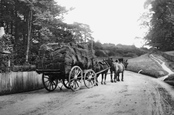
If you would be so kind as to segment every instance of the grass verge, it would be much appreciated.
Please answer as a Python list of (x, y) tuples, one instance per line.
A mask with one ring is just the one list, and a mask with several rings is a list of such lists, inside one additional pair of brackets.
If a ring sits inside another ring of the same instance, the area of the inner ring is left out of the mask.
[(138, 73), (141, 69), (142, 70), (141, 73), (147, 75), (157, 78), (167, 75), (168, 73), (164, 70), (162, 68), (159, 64), (150, 58), (148, 53), (146, 54), (145, 54), (141, 56), (134, 58), (128, 60), (128, 64), (129, 62), (127, 70), (131, 71), (136, 72)]

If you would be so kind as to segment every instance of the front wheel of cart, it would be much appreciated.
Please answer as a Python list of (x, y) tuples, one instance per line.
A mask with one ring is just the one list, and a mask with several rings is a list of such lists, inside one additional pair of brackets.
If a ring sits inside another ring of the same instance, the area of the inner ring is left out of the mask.
[(62, 79), (64, 87), (68, 89), (72, 89), (70, 88), (70, 84), (69, 81), (66, 79)]
[(57, 88), (58, 82), (58, 81), (54, 75), (47, 75), (43, 73), (42, 76), (42, 82), (45, 89), (50, 92), (55, 90)]
[(84, 79), (84, 83), (87, 88), (91, 88), (94, 87), (96, 75), (94, 71), (92, 70), (88, 70), (85, 72)]
[(81, 85), (81, 81), (83, 76), (83, 72), (81, 68), (78, 66), (73, 66), (70, 71), (69, 76), (69, 85), (71, 89), (71, 90), (76, 91), (80, 89)]

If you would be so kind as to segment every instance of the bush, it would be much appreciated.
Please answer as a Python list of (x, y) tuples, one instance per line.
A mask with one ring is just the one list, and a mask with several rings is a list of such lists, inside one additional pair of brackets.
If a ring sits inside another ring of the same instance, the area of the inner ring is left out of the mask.
[(107, 55), (104, 51), (100, 50), (96, 50), (95, 53), (96, 56), (99, 57), (106, 57)]
[(132, 52), (128, 53), (130, 52), (127, 53), (123, 56), (128, 57), (136, 57), (138, 56), (134, 53), (130, 53)]

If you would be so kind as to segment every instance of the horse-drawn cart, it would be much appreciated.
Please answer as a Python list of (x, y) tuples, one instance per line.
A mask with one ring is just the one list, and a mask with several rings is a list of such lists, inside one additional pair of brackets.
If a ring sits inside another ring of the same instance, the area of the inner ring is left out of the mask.
[[(54, 91), (57, 87), (59, 83), (63, 84), (66, 88), (71, 89), (74, 91), (79, 90), (83, 80), (85, 87), (90, 88), (94, 86), (96, 82), (96, 75), (100, 73), (99, 71), (95, 71), (96, 69), (94, 57), (93, 53), (91, 53), (87, 47), (82, 47), (82, 45), (68, 45), (62, 44), (64, 45), (56, 44), (48, 44), (46, 45), (41, 47), (40, 52), (38, 59), (39, 60), (36, 71), (40, 74), (42, 74), (42, 80), (44, 88), (49, 91)], [(102, 72), (109, 69), (109, 67), (101, 71)]]

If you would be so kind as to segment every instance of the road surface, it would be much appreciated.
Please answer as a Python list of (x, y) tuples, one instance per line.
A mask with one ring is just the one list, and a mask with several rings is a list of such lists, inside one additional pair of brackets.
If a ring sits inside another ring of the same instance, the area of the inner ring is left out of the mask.
[(157, 79), (151, 78), (147, 76), (127, 71), (125, 73), (125, 78), (123, 82), (111, 83), (109, 81), (109, 74), (106, 85), (100, 85), (90, 89), (83, 87), (78, 92), (73, 92), (70, 90), (64, 89), (61, 91), (57, 89), (49, 94), (45, 89), (35, 91), (9, 95), (0, 96), (0, 115), (170, 115), (174, 114), (174, 103), (172, 93), (173, 95), (173, 88), (160, 81)]

